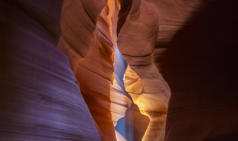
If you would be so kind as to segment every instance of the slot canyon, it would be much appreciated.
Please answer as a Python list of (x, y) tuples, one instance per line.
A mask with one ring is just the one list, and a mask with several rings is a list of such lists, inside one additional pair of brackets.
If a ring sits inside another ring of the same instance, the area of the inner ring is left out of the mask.
[(0, 137), (0, 141), (238, 141), (238, 93), (237, 89), (238, 73), (238, 41), (237, 35), (238, 31), (238, 9), (234, 0), (95, 0), (0, 0)]

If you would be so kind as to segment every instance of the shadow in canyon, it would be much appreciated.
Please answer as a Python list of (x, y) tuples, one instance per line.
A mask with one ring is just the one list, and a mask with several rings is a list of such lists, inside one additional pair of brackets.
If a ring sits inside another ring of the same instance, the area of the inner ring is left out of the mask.
[(238, 95), (237, 91), (238, 69), (238, 54), (238, 40), (236, 35), (238, 32), (238, 18), (236, 14), (238, 11), (234, 0), (223, 1), (219, 0), (207, 2), (206, 8), (195, 13), (188, 21), (181, 30), (177, 32), (171, 41), (167, 44), (160, 45), (159, 48), (167, 48), (166, 53), (156, 57), (156, 62), (159, 62), (159, 68), (172, 89), (172, 96), (170, 101), (169, 108), (166, 132), (166, 141), (180, 141), (189, 140), (198, 141), (203, 140), (210, 141), (217, 140), (221, 141), (238, 139), (238, 101), (237, 103)]

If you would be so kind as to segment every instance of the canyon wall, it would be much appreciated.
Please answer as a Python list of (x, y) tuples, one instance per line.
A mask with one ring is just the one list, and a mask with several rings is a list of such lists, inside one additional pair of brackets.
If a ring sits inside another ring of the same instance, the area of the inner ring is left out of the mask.
[(77, 81), (71, 69), (67, 57), (57, 49), (57, 43), (60, 35), (59, 18), (60, 17), (62, 1), (57, 0), (47, 1), (37, 0), (33, 1), (29, 0), (17, 1), (1, 1), (0, 4), (0, 45), (0, 134), (0, 141), (41, 141), (78, 140), (86, 141), (93, 140), (97, 141), (101, 140), (93, 119), (77, 85)]
[(52, 0), (48, 2), (27, 0), (17, 1), (0, 1), (0, 26), (1, 30), (0, 35), (0, 119), (0, 140), (67, 140), (94, 141), (101, 140), (105, 141), (126, 140), (114, 128), (122, 118), (128, 118), (126, 123), (133, 131), (134, 140), (153, 141), (184, 141), (189, 140), (196, 141), (205, 140), (209, 141), (218, 140), (237, 140), (238, 127), (237, 96), (236, 84), (237, 76), (237, 41), (236, 37), (238, 18), (234, 15), (237, 11), (234, 0), (223, 1), (219, 0), (196, 0), (192, 1), (176, 0), (69, 0), (62, 1)]

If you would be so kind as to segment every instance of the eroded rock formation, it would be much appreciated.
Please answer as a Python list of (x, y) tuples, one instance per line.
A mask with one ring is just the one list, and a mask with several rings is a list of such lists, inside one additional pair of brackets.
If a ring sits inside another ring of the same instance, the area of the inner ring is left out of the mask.
[[(72, 63), (72, 67), (77, 78), (78, 79), (81, 90), (86, 101), (97, 125), (103, 140), (111, 141), (116, 140), (115, 136), (115, 132), (112, 120), (111, 113), (111, 103), (110, 94), (113, 81), (113, 62), (114, 56), (113, 52), (114, 46), (116, 40), (115, 36), (116, 32), (118, 4), (117, 1), (111, 0), (104, 4), (100, 4), (104, 1), (93, 1), (96, 3), (92, 3), (88, 1), (85, 6), (83, 1), (66, 1), (64, 7), (62, 17), (62, 40), (60, 46), (69, 57)], [(87, 7), (91, 5), (98, 6), (98, 12), (92, 16), (90, 15), (94, 8), (91, 9)], [(73, 16), (72, 19), (68, 19), (74, 12), (78, 11), (78, 14)], [(83, 14), (87, 20), (85, 21), (80, 18)], [(82, 23), (82, 26), (79, 26), (79, 23)], [(78, 9), (83, 9), (79, 12)], [(83, 44), (85, 47), (81, 48)], [(94, 83), (97, 82), (97, 85)]]
[[(173, 141), (228, 140), (237, 139), (238, 121), (236, 95), (237, 65), (237, 41), (235, 36), (238, 21), (235, 15), (237, 11), (233, 0), (224, 1), (218, 0), (210, 0), (206, 1), (200, 0), (189, 1), (179, 0), (68, 0), (62, 1), (52, 0), (48, 2), (25, 0), (7, 1), (2, 0), (0, 4), (1, 9), (0, 18), (0, 45), (0, 95), (0, 140), (66, 140), (93, 141), (101, 140), (105, 141), (126, 140), (114, 128), (117, 124), (118, 120), (124, 117), (128, 117), (127, 112), (136, 109), (136, 104), (141, 114), (149, 118), (148, 128), (141, 130), (138, 140), (151, 141)], [(131, 123), (144, 121), (138, 111), (136, 119), (129, 115)], [(68, 58), (63, 55), (58, 49), (62, 51)], [(132, 128), (137, 128), (131, 124)]]
[[(126, 90), (132, 97), (133, 102), (138, 105), (139, 108), (142, 113), (150, 117), (151, 121), (145, 135), (144, 140), (162, 140), (164, 136), (165, 123), (169, 97), (170, 96), (169, 87), (163, 79), (153, 61), (153, 51), (155, 47), (155, 43), (157, 38), (158, 27), (158, 10), (155, 8), (150, 8), (151, 4), (145, 1), (133, 1), (132, 6), (123, 26), (119, 32), (120, 32), (118, 40), (118, 48), (122, 53), (129, 65), (128, 70), (125, 76), (126, 85)], [(113, 68), (113, 60), (112, 56), (113, 52), (113, 47), (117, 40), (116, 30), (117, 18), (115, 18), (111, 21), (112, 15), (117, 17), (118, 13), (118, 9), (114, 5), (118, 1), (110, 0), (99, 15), (94, 31), (95, 37), (90, 40), (91, 42), (88, 54), (80, 61), (72, 65), (79, 82), (82, 92), (101, 131), (106, 140), (112, 139), (114, 135), (112, 126), (110, 125), (111, 119), (109, 107), (111, 103), (110, 99), (110, 93), (113, 102), (116, 96), (117, 102), (122, 104), (111, 104), (114, 123), (119, 119), (120, 115), (115, 115), (113, 111), (114, 110), (121, 113), (121, 117), (126, 113), (126, 107), (121, 107), (118, 105), (129, 105), (131, 99), (126, 99), (127, 97), (122, 94), (117, 94), (111, 93), (111, 89)], [(66, 44), (66, 49), (68, 45), (70, 51), (74, 48), (81, 49), (81, 41), (74, 45)], [(140, 80), (139, 84), (135, 85), (133, 79)], [(99, 81), (101, 85), (94, 86), (94, 81)], [(87, 77), (88, 75), (95, 76), (91, 78)], [(68, 19), (63, 17), (63, 22)], [(76, 53), (76, 56), (80, 56), (80, 53)], [(112, 132), (112, 137), (107, 137), (111, 134)], [(68, 56), (74, 56), (69, 53)], [(76, 35), (70, 34), (71, 37)], [(100, 95), (104, 95), (101, 99)], [(63, 38), (65, 36), (63, 31)], [(140, 98), (136, 97), (138, 94)], [(153, 105), (148, 106), (149, 103)], [(71, 24), (70, 27), (74, 27)], [(106, 50), (106, 53), (102, 52)], [(75, 61), (71, 59), (73, 63)], [(136, 74), (132, 74), (133, 71)]]
[(39, 0), (33, 1), (29, 0), (17, 1), (0, 1), (0, 52), (0, 141), (41, 141), (78, 140), (85, 141), (94, 140), (98, 141), (101, 140), (92, 117), (86, 104), (79, 90), (76, 79), (71, 69), (67, 57), (56, 48), (60, 28), (59, 21), (62, 1), (55, 0), (51, 1), (43, 1)]

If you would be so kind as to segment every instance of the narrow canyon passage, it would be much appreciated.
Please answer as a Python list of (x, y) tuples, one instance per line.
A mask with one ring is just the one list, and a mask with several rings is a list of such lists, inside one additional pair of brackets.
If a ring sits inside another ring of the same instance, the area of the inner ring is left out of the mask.
[(0, 0), (0, 141), (234, 141), (238, 140), (238, 93), (237, 89), (238, 71), (238, 41), (236, 35), (238, 31), (238, 21), (236, 0), (194, 0), (190, 1), (182, 0), (48, 0)]
[[(123, 37), (117, 29), (118, 17), (121, 5), (117, 0), (109, 0), (98, 15), (93, 36), (94, 37), (89, 44), (90, 48), (84, 58), (75, 62), (74, 53), (77, 57), (82, 55), (74, 52), (74, 50), (81, 50), (81, 48), (71, 49), (75, 47), (64, 41), (62, 47), (65, 51), (71, 60), (72, 67), (79, 82), (80, 88), (92, 114), (97, 124), (101, 134), (104, 140), (115, 140), (115, 137), (113, 125), (116, 126), (118, 120), (124, 117), (128, 108), (133, 103), (137, 105), (141, 113), (149, 118), (149, 124), (144, 135), (143, 140), (163, 140), (164, 136), (167, 109), (170, 95), (170, 91), (168, 86), (160, 74), (152, 59), (154, 46), (153, 40), (147, 41), (147, 35), (143, 35), (144, 31), (140, 31), (136, 34), (141, 34), (141, 40), (136, 41), (132, 34), (134, 29), (138, 29), (147, 30), (147, 24), (140, 21), (146, 17), (150, 17), (151, 11), (148, 10), (149, 3), (145, 2), (145, 4), (139, 6), (144, 10), (138, 18), (136, 23), (141, 23), (143, 24), (135, 24), (133, 29), (132, 27), (130, 17), (125, 22), (121, 29), (123, 33)], [(122, 68), (116, 68), (112, 65), (117, 65), (117, 55), (120, 51), (129, 65)], [(147, 21), (154, 26), (158, 26), (156, 17), (153, 21)], [(130, 42), (124, 37), (129, 35), (131, 35)], [(149, 29), (149, 32), (157, 32), (157, 30)], [(130, 27), (127, 34), (124, 28)], [(124, 72), (119, 72), (113, 69), (120, 69)], [(132, 7), (138, 4), (133, 2)], [(157, 39), (156, 35), (151, 38)], [(63, 22), (67, 19), (62, 18)], [(99, 84), (94, 85), (95, 81)], [(142, 48), (151, 48), (145, 50)], [(121, 75), (119, 79), (118, 72)], [(62, 36), (62, 40), (66, 37)], [(145, 45), (144, 42), (148, 42)], [(94, 76), (89, 78), (88, 76)], [(122, 79), (123, 76), (124, 82)]]

